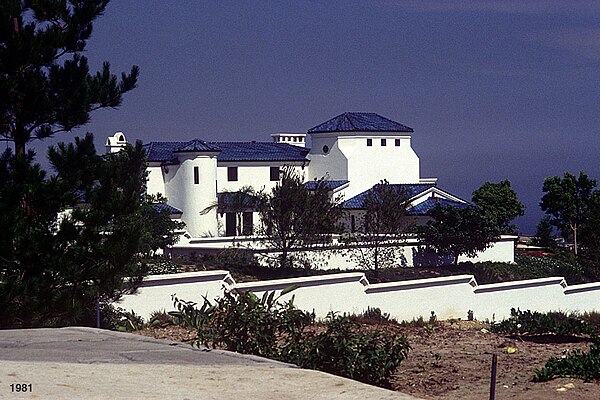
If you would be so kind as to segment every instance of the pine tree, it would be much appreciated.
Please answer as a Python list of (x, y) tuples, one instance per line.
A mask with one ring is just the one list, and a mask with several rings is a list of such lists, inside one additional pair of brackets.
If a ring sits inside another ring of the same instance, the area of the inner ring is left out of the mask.
[(94, 22), (105, 10), (110, 0), (5, 0), (0, 3), (0, 135), (9, 141), (14, 142), (16, 156), (25, 157), (26, 144), (32, 140), (50, 137), (60, 132), (67, 132), (88, 122), (92, 111), (103, 108), (120, 106), (122, 95), (135, 87), (139, 70), (137, 66), (133, 66), (129, 74), (122, 73), (120, 80), (110, 72), (109, 63), (105, 62), (100, 72), (90, 73), (87, 57), (82, 54), (91, 35)]

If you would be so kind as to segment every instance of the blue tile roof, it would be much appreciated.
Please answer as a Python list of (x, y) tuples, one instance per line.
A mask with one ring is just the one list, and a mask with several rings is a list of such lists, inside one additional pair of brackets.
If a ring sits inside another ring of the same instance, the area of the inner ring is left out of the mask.
[(174, 152), (218, 152), (222, 150), (218, 147), (204, 141), (198, 139), (194, 139), (190, 141), (177, 148)]
[(335, 132), (414, 132), (413, 129), (404, 125), (381, 116), (375, 113), (353, 112), (346, 112), (308, 130), (308, 133)]
[(182, 214), (182, 211), (168, 204), (162, 203), (153, 203), (152, 206), (157, 212), (161, 212), (166, 211), (170, 213), (168, 214)]
[[(328, 188), (328, 189), (333, 190), (339, 187), (348, 183), (350, 181), (346, 180), (325, 180), (327, 181), (322, 181), (323, 185)], [(308, 182), (304, 183), (304, 187), (308, 189), (309, 190), (315, 190), (320, 181), (313, 180)]]
[[(147, 161), (156, 162), (173, 163), (177, 163), (177, 156), (173, 153), (184, 151), (220, 151), (217, 156), (217, 161), (308, 161), (307, 156), (309, 149), (284, 143), (264, 142), (205, 142), (197, 139), (189, 142), (150, 142), (144, 145)], [(204, 150), (192, 150), (194, 149), (206, 149)]]
[[(430, 188), (435, 186), (435, 184), (388, 184), (392, 189), (403, 195), (406, 194), (407, 198), (411, 198), (425, 191)], [(341, 207), (347, 209), (364, 209), (364, 202), (365, 198), (378, 184), (373, 187), (349, 199), (342, 203)]]
[(409, 208), (406, 212), (407, 215), (412, 215), (416, 216), (421, 215), (428, 215), (438, 204), (444, 207), (451, 205), (455, 207), (462, 208), (467, 207), (469, 203), (464, 203), (456, 201), (443, 198), (436, 197), (432, 197), (416, 205)]
[(284, 143), (266, 142), (256, 142), (214, 142), (214, 144), (221, 148), (221, 152), (217, 157), (217, 161), (308, 161), (307, 156), (309, 149)]
[(171, 163), (178, 163), (177, 159), (174, 153), (178, 148), (187, 142), (150, 142), (146, 144), (145, 143), (144, 148), (146, 152), (146, 157), (147, 161)]

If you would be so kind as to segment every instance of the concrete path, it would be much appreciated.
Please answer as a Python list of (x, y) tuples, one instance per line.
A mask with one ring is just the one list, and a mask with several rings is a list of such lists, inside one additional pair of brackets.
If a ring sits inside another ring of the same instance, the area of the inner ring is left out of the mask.
[[(186, 344), (154, 339), (136, 335), (89, 328), (70, 327), (58, 329), (0, 330), (0, 398), (21, 399), (103, 399), (126, 398), (161, 399), (243, 399), (247, 398), (266, 399), (416, 399), (407, 395), (375, 387), (321, 372), (303, 369), (259, 357), (242, 355), (225, 351), (196, 349)], [(17, 384), (26, 384), (27, 393), (16, 393)]]

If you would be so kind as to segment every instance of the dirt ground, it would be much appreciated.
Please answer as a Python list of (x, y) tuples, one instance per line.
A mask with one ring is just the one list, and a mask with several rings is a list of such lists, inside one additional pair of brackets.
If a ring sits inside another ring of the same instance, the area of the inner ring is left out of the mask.
[[(496, 399), (525, 399), (530, 400), (555, 399), (600, 399), (600, 383), (587, 383), (574, 379), (559, 379), (544, 383), (531, 382), (535, 369), (541, 369), (550, 356), (559, 357), (575, 349), (586, 350), (589, 346), (589, 341), (581, 338), (558, 338), (552, 335), (527, 339), (512, 338), (502, 335), (481, 332), (487, 326), (477, 322), (459, 321), (454, 323), (442, 322), (432, 328), (402, 328), (412, 347), (409, 358), (402, 363), (393, 378), (392, 383), (394, 389), (423, 398), (477, 400), (489, 398), (492, 355), (496, 353), (498, 357), (496, 387)], [(510, 354), (506, 352), (509, 347), (515, 348), (517, 352)]]
[[(575, 349), (587, 350), (590, 342), (582, 338), (559, 338), (555, 336), (546, 336), (529, 339), (510, 338), (506, 336), (481, 332), (487, 326), (475, 321), (465, 321), (449, 322), (443, 321), (432, 327), (395, 327), (387, 326), (386, 329), (400, 330), (406, 335), (412, 348), (407, 359), (400, 366), (392, 379), (393, 389), (427, 399), (446, 399), (479, 400), (489, 398), (491, 362), (493, 353), (498, 355), (496, 390), (496, 399), (544, 400), (549, 399), (592, 400), (600, 399), (600, 383), (588, 383), (575, 379), (559, 379), (544, 383), (530, 382), (534, 375), (533, 371), (542, 367), (550, 356), (559, 357)], [(158, 338), (190, 342), (194, 334), (179, 327), (171, 326), (164, 328), (148, 329), (137, 333)], [(506, 351), (509, 346), (517, 351), (509, 355)]]

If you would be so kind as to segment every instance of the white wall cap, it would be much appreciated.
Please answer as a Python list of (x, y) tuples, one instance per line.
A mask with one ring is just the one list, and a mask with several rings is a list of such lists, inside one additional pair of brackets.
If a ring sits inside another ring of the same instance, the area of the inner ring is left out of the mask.
[(390, 291), (396, 291), (439, 286), (443, 286), (468, 283), (476, 288), (477, 284), (473, 275), (455, 275), (457, 276), (438, 277), (405, 281), (391, 282), (372, 284), (366, 289), (366, 293), (374, 293)]
[(600, 291), (600, 282), (591, 282), (593, 283), (588, 283), (575, 285), (571, 285), (566, 288), (564, 292), (566, 295), (592, 291)]
[(524, 280), (487, 284), (478, 286), (474, 291), (476, 293), (481, 293), (501, 291), (516, 289), (521, 289), (553, 285), (560, 285), (564, 289), (568, 288), (564, 277), (547, 277), (549, 278), (544, 278)]
[(144, 278), (140, 287), (154, 286), (167, 284), (190, 283), (207, 281), (212, 280), (222, 280), (229, 285), (234, 285), (235, 282), (228, 271), (222, 270), (216, 270), (212, 271), (204, 271), (190, 272), (171, 274), (150, 275)]
[(235, 290), (245, 290), (260, 291), (284, 289), (287, 287), (296, 285), (300, 287), (318, 286), (321, 285), (348, 282), (359, 282), (364, 286), (368, 286), (369, 283), (365, 276), (365, 274), (361, 272), (351, 273), (331, 274), (315, 276), (294, 278), (280, 279), (266, 281), (262, 281), (241, 283), (235, 285)]

